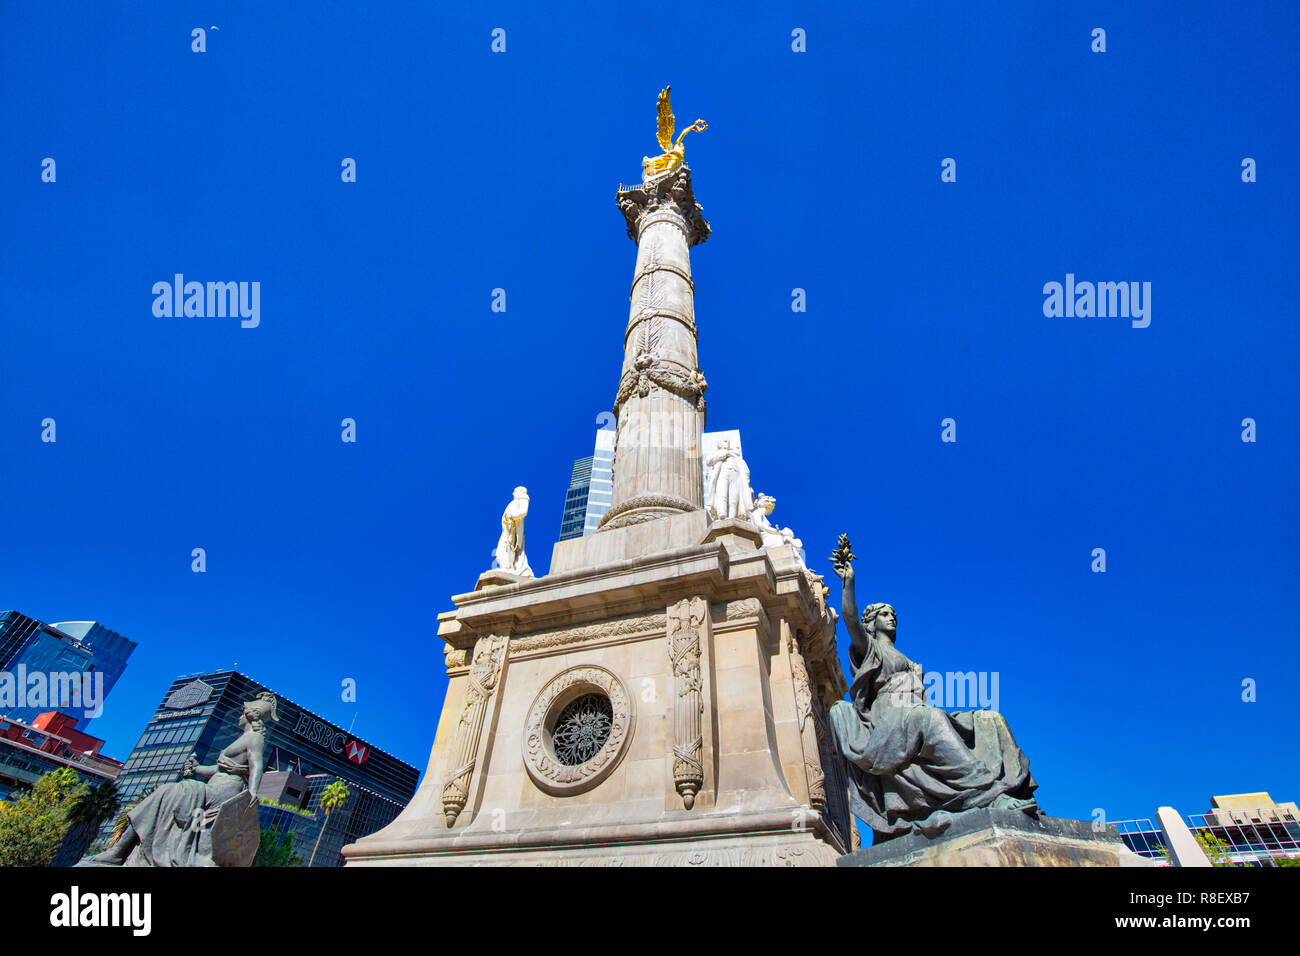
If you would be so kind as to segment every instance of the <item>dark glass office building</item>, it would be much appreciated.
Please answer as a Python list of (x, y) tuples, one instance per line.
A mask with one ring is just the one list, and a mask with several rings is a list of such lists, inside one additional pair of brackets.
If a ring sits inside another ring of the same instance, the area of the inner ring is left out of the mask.
[(0, 612), (0, 670), (12, 670), (11, 662), (15, 662), (19, 651), (25, 646), (33, 634), (43, 626), (41, 622), (27, 617), (16, 611)]
[[(81, 646), (90, 650), (93, 660), (93, 669), (104, 674), (104, 695), (109, 694), (126, 669), (128, 659), (137, 646), (135, 642), (98, 622), (88, 621), (55, 622), (51, 626), (71, 638)], [(77, 729), (84, 731), (91, 718), (81, 717), (77, 722)]]
[(559, 540), (567, 540), (583, 536), (591, 478), (592, 456), (574, 461), (571, 477), (571, 482), (566, 496)]
[(233, 670), (178, 678), (173, 682), (144, 730), (116, 782), (125, 803), (159, 785), (175, 781), (189, 753), (196, 753), (201, 764), (214, 764), (220, 752), (241, 733), (237, 724), (245, 702), (268, 690), (277, 695), (279, 721), (268, 724), (266, 771), (258, 794), (265, 802), (260, 812), (263, 826), (295, 833), (295, 847), (306, 859), (326, 818), (318, 809), (325, 786), (339, 779), (346, 783), (352, 793), (347, 802), (329, 817), (314, 866), (342, 866), (341, 847), (389, 824), (413, 797), (419, 777), (418, 770), (310, 712), (273, 690)]

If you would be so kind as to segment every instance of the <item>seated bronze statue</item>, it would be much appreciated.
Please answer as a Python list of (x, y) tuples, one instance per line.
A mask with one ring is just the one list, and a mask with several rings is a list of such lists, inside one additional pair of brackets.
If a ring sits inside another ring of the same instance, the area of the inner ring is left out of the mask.
[(1032, 794), (1037, 785), (1029, 772), (1029, 761), (1015, 741), (1004, 718), (995, 711), (981, 710), (952, 713), (926, 703), (922, 669), (896, 648), (897, 615), (891, 604), (870, 604), (859, 618), (855, 599), (853, 557), (846, 534), (830, 558), (843, 584), (842, 615), (851, 638), (849, 653), (852, 675), (849, 700), (833, 704), (829, 716), (838, 751), (849, 762), (851, 812), (873, 828), (876, 843), (914, 831), (929, 836), (939, 835), (964, 811), (985, 808), (1039, 812)]
[(197, 756), (191, 753), (181, 772), (181, 780), (160, 786), (128, 812), (129, 828), (109, 850), (84, 860), (78, 865), (176, 866), (250, 866), (260, 838), (256, 794), (263, 771), (267, 720), (278, 720), (275, 696), (265, 691), (244, 705), (238, 724), (243, 734), (221, 752), (215, 765), (198, 765)]

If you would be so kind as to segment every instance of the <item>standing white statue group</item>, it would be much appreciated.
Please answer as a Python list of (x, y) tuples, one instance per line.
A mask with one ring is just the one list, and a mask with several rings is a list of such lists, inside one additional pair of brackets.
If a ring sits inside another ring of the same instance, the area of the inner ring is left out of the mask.
[(802, 543), (789, 528), (780, 528), (771, 524), (768, 518), (777, 503), (773, 497), (760, 493), (755, 495), (750, 484), (750, 471), (739, 450), (732, 447), (729, 440), (721, 439), (713, 455), (706, 461), (705, 504), (708, 513), (715, 519), (744, 519), (756, 525), (762, 535), (762, 547), (766, 549), (786, 545), (793, 546), (799, 566), (804, 567)]
[(739, 450), (732, 447), (729, 440), (721, 439), (713, 455), (706, 461), (705, 504), (710, 515), (716, 519), (736, 519), (749, 520), (754, 507), (754, 499), (750, 484), (750, 471)]
[[(756, 526), (762, 536), (761, 545), (764, 549), (787, 545), (793, 548), (799, 567), (805, 567), (802, 541), (796, 537), (790, 528), (781, 528), (772, 524), (768, 518), (777, 503), (773, 497), (760, 493), (756, 495), (751, 488), (749, 468), (738, 449), (732, 447), (729, 440), (722, 438), (714, 454), (706, 461), (705, 506), (712, 519), (743, 519)], [(501, 517), (501, 531), (495, 552), (496, 564), (501, 571), (524, 577), (534, 576), (525, 553), (524, 521), (528, 513), (529, 499), (526, 487), (521, 486), (514, 488), (513, 497)]]
[(528, 512), (529, 500), (526, 487), (520, 486), (514, 489), (512, 501), (507, 505), (501, 520), (501, 531), (495, 554), (499, 569), (519, 576), (534, 577), (525, 553), (524, 522)]

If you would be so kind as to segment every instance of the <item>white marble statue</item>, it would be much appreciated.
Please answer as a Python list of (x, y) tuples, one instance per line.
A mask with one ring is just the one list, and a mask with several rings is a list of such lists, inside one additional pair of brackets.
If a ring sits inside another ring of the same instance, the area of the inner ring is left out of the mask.
[(762, 536), (761, 547), (765, 549), (787, 545), (794, 549), (796, 561), (799, 567), (805, 569), (803, 543), (794, 534), (791, 528), (781, 528), (772, 524), (769, 519), (776, 503), (773, 497), (759, 492), (755, 497), (755, 503), (750, 515), (750, 521), (757, 526)]
[(729, 440), (723, 439), (719, 444), (714, 454), (706, 463), (707, 468), (705, 506), (711, 516), (716, 519), (728, 518), (750, 520), (755, 506), (750, 483), (749, 469), (738, 449), (732, 448)]
[(502, 531), (496, 548), (496, 558), (499, 569), (514, 574), (527, 577), (533, 576), (525, 551), (524, 522), (528, 512), (529, 498), (525, 487), (519, 486), (514, 489), (512, 501), (507, 505), (501, 520)]

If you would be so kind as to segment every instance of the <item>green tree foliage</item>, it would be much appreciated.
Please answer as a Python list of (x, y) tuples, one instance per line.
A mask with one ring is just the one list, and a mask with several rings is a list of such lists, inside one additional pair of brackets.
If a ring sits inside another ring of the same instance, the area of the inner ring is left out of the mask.
[(1228, 842), (1215, 836), (1207, 830), (1198, 830), (1195, 834), (1197, 840), (1212, 865), (1218, 867), (1235, 867), (1239, 865), (1230, 859), (1231, 846)]
[(272, 828), (263, 826), (257, 853), (252, 863), (253, 867), (300, 867), (304, 861), (301, 855), (294, 850), (294, 834), (287, 831), (281, 833)]
[[(1215, 836), (1209, 830), (1196, 830), (1193, 835), (1212, 866), (1219, 867), (1237, 867), (1242, 865), (1231, 860), (1231, 845), (1226, 841)], [(1172, 854), (1166, 845), (1159, 848), (1161, 857), (1172, 865)]]
[(46, 772), (38, 779), (32, 788), (17, 799), (0, 803), (0, 866), (49, 866), (66, 834), (73, 809), (89, 788), (78, 780), (77, 774), (69, 767)]

